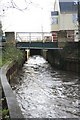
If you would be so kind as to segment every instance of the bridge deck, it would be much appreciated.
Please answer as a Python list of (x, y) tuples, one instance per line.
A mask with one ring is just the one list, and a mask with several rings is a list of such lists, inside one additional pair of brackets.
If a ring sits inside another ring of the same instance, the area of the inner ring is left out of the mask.
[(58, 42), (44, 42), (46, 43), (40, 42), (17, 42), (16, 45), (17, 48), (25, 49), (29, 48), (30, 49), (61, 49), (59, 48), (58, 47)]

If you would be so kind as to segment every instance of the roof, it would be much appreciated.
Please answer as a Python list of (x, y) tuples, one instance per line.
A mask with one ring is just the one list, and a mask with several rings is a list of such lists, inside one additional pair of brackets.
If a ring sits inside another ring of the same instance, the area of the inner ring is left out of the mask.
[(67, 0), (69, 1), (59, 0), (60, 10), (62, 12), (77, 12), (78, 10), (78, 6), (76, 0), (69, 0), (71, 1)]

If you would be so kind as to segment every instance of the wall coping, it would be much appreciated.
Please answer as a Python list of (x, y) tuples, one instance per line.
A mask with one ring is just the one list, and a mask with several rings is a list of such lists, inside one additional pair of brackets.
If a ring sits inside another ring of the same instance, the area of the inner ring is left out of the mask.
[(16, 98), (15, 94), (13, 92), (11, 87), (9, 83), (6, 75), (9, 69), (14, 65), (14, 61), (12, 62), (9, 63), (11, 64), (6, 64), (0, 69), (1, 79), (1, 83), (5, 97), (6, 97), (6, 100), (9, 111), (10, 119), (15, 119), (17, 118), (20, 119), (18, 118), (22, 119), (20, 118), (24, 119), (24, 117), (19, 106), (17, 101)]

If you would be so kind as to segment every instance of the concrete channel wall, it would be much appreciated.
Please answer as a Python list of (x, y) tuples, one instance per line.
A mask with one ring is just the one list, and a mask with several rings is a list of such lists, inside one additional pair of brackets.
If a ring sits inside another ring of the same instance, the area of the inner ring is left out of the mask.
[[(70, 50), (68, 51), (72, 53), (71, 54), (73, 54), (72, 56), (68, 56), (70, 55), (70, 53), (68, 53), (66, 55), (66, 51), (64, 49), (62, 50), (48, 50), (47, 55), (47, 59), (51, 65), (56, 67), (62, 70), (69, 71), (77, 73), (79, 73), (80, 65), (80, 59), (79, 58), (74, 56), (74, 55), (74, 51), (76, 51), (77, 49), (79, 55), (80, 53), (79, 48), (79, 44), (77, 43), (68, 43), (66, 48), (68, 49), (66, 50)], [(65, 51), (65, 55), (64, 54)]]
[(59, 52), (59, 50), (57, 55), (59, 55), (59, 57), (54, 54), (56, 53), (52, 52), (49, 51), (47, 55), (47, 59), (51, 65), (62, 70), (69, 71), (77, 73), (79, 72), (80, 65), (80, 61), (78, 59), (74, 59), (68, 58), (69, 59), (66, 58), (64, 59), (60, 57)]
[(17, 63), (15, 62), (11, 62), (11, 63), (4, 65), (1, 69), (1, 84), (4, 95), (6, 99), (7, 106), (9, 111), (10, 120), (11, 120), (15, 119), (13, 120), (17, 119), (20, 120), (18, 119), (22, 120), (21, 119), (23, 120), (24, 118), (24, 116), (23, 116), (17, 101), (16, 98), (15, 94), (13, 92), (11, 87), (9, 83), (11, 79), (11, 78), (17, 71)]
[(63, 70), (64, 69), (65, 70), (74, 72), (79, 73), (79, 71), (80, 61), (77, 59), (65, 59), (64, 64)]

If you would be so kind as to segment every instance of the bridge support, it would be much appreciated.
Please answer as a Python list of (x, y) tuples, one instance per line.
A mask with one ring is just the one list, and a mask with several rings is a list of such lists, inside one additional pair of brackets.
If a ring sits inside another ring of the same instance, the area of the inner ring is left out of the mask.
[(30, 49), (26, 49), (25, 52), (25, 61), (27, 61), (30, 55)]
[(42, 51), (41, 49), (41, 54), (47, 61), (47, 58), (48, 50), (44, 49)]
[(57, 67), (58, 68), (62, 67), (61, 66), (61, 58), (59, 50), (48, 50), (47, 57), (48, 62), (53, 66)]

